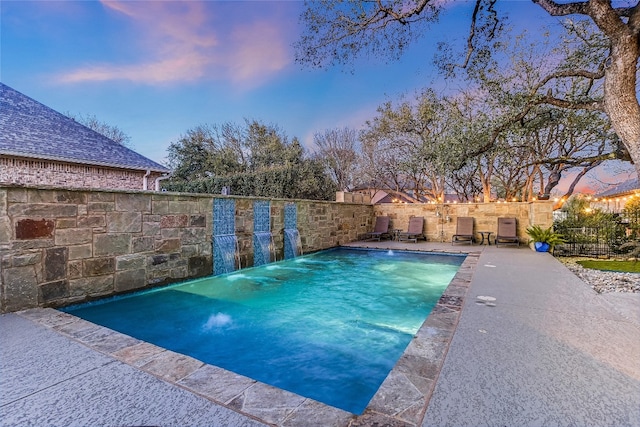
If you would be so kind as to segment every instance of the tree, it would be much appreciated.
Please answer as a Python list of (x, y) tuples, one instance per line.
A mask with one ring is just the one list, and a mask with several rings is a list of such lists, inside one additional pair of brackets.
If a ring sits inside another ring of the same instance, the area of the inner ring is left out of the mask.
[[(467, 133), (476, 134), (473, 140), (482, 142), (478, 144), (467, 143), (467, 159), (479, 158), (480, 164), (478, 171), (483, 186), (486, 202), (493, 174), (501, 188), (501, 197), (517, 197), (527, 201), (539, 196), (536, 192), (546, 196), (557, 186), (563, 174), (578, 168), (580, 169), (565, 196), (570, 195), (580, 179), (604, 161), (614, 158), (619, 140), (611, 130), (610, 121), (604, 113), (594, 110), (562, 109), (539, 101), (540, 83), (550, 71), (558, 67), (555, 62), (578, 67), (583, 64), (586, 53), (584, 46), (586, 37), (566, 38), (555, 48), (549, 48), (550, 33), (538, 38), (532, 44), (526, 32), (515, 37), (504, 34), (501, 42), (494, 44), (492, 56), (468, 62), (467, 77), (475, 85), (469, 95), (463, 92), (455, 100)], [(574, 77), (547, 83), (547, 89), (562, 93), (573, 99), (580, 99), (586, 92), (601, 93), (600, 88), (586, 84), (582, 79)], [(442, 63), (450, 63), (451, 58), (441, 58)], [(474, 126), (480, 129), (475, 132), (471, 130)], [(524, 185), (515, 189), (514, 185)]]
[(546, 184), (540, 179), (540, 193), (548, 198), (554, 188), (558, 185), (563, 174), (569, 171), (578, 169), (578, 173), (574, 178), (564, 196), (566, 198), (572, 194), (580, 179), (607, 159), (615, 148), (617, 137), (611, 132), (609, 120), (600, 113), (592, 111), (580, 111), (551, 109), (542, 123), (533, 126), (527, 134), (530, 142), (526, 144), (531, 149), (532, 163), (541, 167), (546, 173)]
[(128, 146), (130, 142), (130, 136), (125, 133), (115, 125), (110, 125), (101, 121), (94, 115), (87, 115), (66, 113), (66, 116), (87, 127), (97, 132), (119, 144), (126, 146)]
[[(531, 0), (553, 16), (575, 16), (591, 20), (599, 32), (583, 40), (591, 49), (589, 54), (582, 57), (584, 67), (562, 66), (540, 80), (532, 104), (547, 103), (561, 108), (605, 111), (626, 151), (619, 151), (618, 155), (634, 162), (637, 171), (640, 176), (640, 104), (637, 93), (637, 70), (640, 53), (640, 2), (629, 1), (629, 6), (613, 6), (611, 0), (594, 0), (559, 3), (552, 0)], [(401, 0), (366, 2), (342, 2), (338, 0), (308, 1), (301, 20), (306, 24), (306, 31), (296, 45), (296, 60), (301, 63), (319, 66), (350, 63), (357, 54), (377, 55), (392, 60), (397, 59), (410, 44), (426, 33), (429, 24), (437, 19), (445, 3), (429, 0), (419, 0), (411, 5)], [(474, 54), (481, 62), (489, 52), (490, 46), (485, 45), (478, 49), (483, 40), (491, 40), (500, 28), (500, 21), (493, 7), (497, 0), (475, 0), (475, 7), (472, 13), (465, 59), (461, 65), (466, 68)], [(584, 79), (586, 89), (579, 98), (570, 98), (546, 89), (549, 82), (563, 80), (569, 78)], [(589, 89), (602, 82), (602, 97), (593, 95)], [(597, 39), (605, 43), (594, 45), (588, 44)], [(579, 23), (576, 29), (585, 26)]]
[(371, 121), (367, 121), (361, 136), (364, 152), (369, 161), (368, 173), (375, 172), (376, 176), (370, 176), (370, 180), (388, 189), (402, 191), (410, 187), (414, 192), (414, 197), (418, 199), (425, 196), (435, 199), (444, 197), (445, 179), (453, 158), (459, 154), (446, 135), (449, 124), (446, 119), (450, 116), (443, 112), (446, 106), (432, 91), (427, 90), (416, 95), (415, 100), (405, 100), (395, 105), (389, 101), (378, 108), (378, 115)]
[(592, 227), (605, 227), (608, 223), (617, 221), (617, 214), (610, 213), (598, 208), (591, 208), (591, 202), (590, 198), (579, 195), (573, 195), (562, 205), (561, 212), (565, 212), (565, 219), (558, 221), (558, 226), (563, 228)]
[(318, 132), (314, 134), (314, 143), (317, 148), (317, 158), (325, 167), (329, 175), (335, 183), (338, 189), (342, 191), (348, 191), (354, 187), (355, 181), (355, 170), (357, 159), (358, 138), (356, 130), (345, 127), (344, 128), (328, 129), (323, 132)]
[(168, 149), (168, 165), (173, 170), (172, 181), (187, 181), (201, 179), (216, 175), (226, 175), (243, 170), (242, 157), (234, 144), (234, 140), (229, 138), (232, 127), (229, 123), (222, 126), (201, 125), (189, 130), (177, 141), (171, 143)]
[(586, 69), (568, 70), (548, 77), (551, 78), (562, 78), (568, 76), (580, 76), (590, 80), (603, 79), (604, 93), (602, 101), (586, 99), (578, 101), (567, 100), (549, 94), (544, 101), (554, 105), (567, 108), (593, 109), (602, 110), (607, 113), (616, 132), (624, 144), (640, 175), (640, 105), (637, 94), (637, 70), (640, 53), (640, 1), (629, 7), (613, 7), (611, 1), (603, 0), (590, 0), (586, 2), (557, 3), (551, 0), (532, 0), (553, 16), (581, 15), (589, 17), (608, 41), (608, 55), (596, 59), (595, 68), (590, 70)]
[(479, 179), (479, 175), (478, 166), (470, 162), (461, 168), (452, 172), (450, 177), (447, 180), (447, 186), (452, 189), (460, 201), (481, 201), (480, 197), (483, 193), (482, 185)]
[[(455, 96), (447, 99), (448, 108), (442, 112), (449, 115), (449, 121), (452, 125), (450, 140), (452, 145), (458, 146), (458, 155), (452, 158), (454, 164), (448, 166), (452, 174), (450, 178), (459, 197), (466, 200), (475, 199), (481, 192), (485, 203), (491, 201), (492, 184), (497, 158), (501, 151), (507, 148), (498, 141), (489, 143), (487, 139), (491, 137), (491, 130), (495, 125), (496, 118), (494, 113), (499, 112), (498, 108), (486, 108), (489, 104), (485, 92), (477, 90), (473, 91), (462, 91)], [(470, 170), (474, 171), (475, 181), (466, 176)], [(465, 188), (460, 185), (464, 180), (469, 185)], [(492, 138), (497, 139), (498, 133)]]
[(231, 188), (232, 194), (250, 196), (320, 199), (324, 200), (333, 199), (336, 189), (324, 171), (323, 164), (308, 157), (296, 137), (290, 141), (281, 129), (274, 125), (268, 125), (256, 120), (245, 120), (244, 124), (225, 123), (221, 125), (201, 125), (189, 130), (179, 140), (172, 143), (169, 148), (169, 165), (173, 170), (172, 178), (164, 182), (164, 188), (177, 191), (194, 192), (220, 193), (224, 187)]
[(640, 239), (640, 197), (636, 196), (627, 201), (624, 207), (623, 212), (624, 216), (628, 222), (628, 227), (631, 231), (631, 237), (638, 239)]
[(299, 141), (295, 138), (291, 143), (284, 132), (277, 125), (267, 125), (255, 120), (252, 121), (246, 120), (243, 146), (248, 154), (249, 170), (254, 171), (285, 165), (292, 162), (296, 162), (300, 160), (303, 154)]
[(528, 150), (518, 146), (514, 146), (513, 141), (505, 141), (501, 143), (509, 147), (503, 150), (496, 150), (497, 152), (493, 159), (493, 166), (492, 185), (496, 190), (497, 196), (508, 201), (523, 199), (525, 195), (522, 191), (526, 188), (526, 184), (530, 170), (526, 167), (531, 155)]

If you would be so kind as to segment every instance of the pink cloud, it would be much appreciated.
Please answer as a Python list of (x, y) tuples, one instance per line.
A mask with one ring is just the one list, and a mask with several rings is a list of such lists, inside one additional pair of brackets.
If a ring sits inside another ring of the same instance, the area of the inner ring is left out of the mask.
[(154, 84), (176, 81), (189, 81), (204, 77), (205, 69), (197, 64), (204, 64), (208, 59), (199, 57), (197, 53), (186, 54), (149, 63), (119, 66), (113, 65), (99, 65), (82, 68), (60, 76), (59, 81), (66, 83), (73, 83), (87, 81), (99, 81), (124, 80)]
[(290, 62), (290, 55), (283, 33), (271, 22), (259, 22), (237, 27), (233, 33), (230, 42), (233, 47), (227, 59), (231, 80), (238, 82), (255, 81), (282, 69)]
[(284, 27), (274, 19), (251, 22), (247, 16), (239, 16), (242, 25), (233, 25), (233, 16), (225, 15), (223, 25), (232, 27), (230, 31), (219, 25), (214, 25), (214, 12), (218, 10), (214, 2), (182, 1), (149, 1), (141, 2), (118, 0), (102, 0), (106, 9), (126, 17), (134, 27), (137, 36), (136, 41), (124, 49), (136, 49), (135, 55), (141, 59), (135, 63), (115, 65), (111, 63), (93, 64), (73, 70), (58, 76), (58, 81), (69, 83), (93, 81), (125, 80), (151, 84), (159, 84), (202, 79), (230, 79), (235, 85), (252, 86), (260, 83), (292, 62)]

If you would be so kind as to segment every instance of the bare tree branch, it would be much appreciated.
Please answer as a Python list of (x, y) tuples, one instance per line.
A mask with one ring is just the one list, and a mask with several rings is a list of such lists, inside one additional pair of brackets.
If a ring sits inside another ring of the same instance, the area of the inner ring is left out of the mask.
[(617, 157), (616, 152), (610, 152), (593, 156), (576, 158), (577, 157), (568, 157), (564, 156), (555, 158), (548, 158), (538, 159), (527, 166), (540, 164), (551, 165), (563, 165), (580, 166), (585, 167), (591, 165), (596, 162), (603, 162), (601, 161), (616, 159)]
[(481, 2), (483, 0), (476, 0), (475, 6), (473, 11), (472, 16), (469, 32), (469, 36), (467, 40), (467, 49), (465, 59), (463, 63), (457, 66), (462, 68), (466, 68), (469, 62), (471, 57), (474, 50), (474, 40), (476, 25), (477, 15), (480, 8)]
[(603, 160), (599, 160), (590, 165), (584, 167), (575, 177), (566, 192), (563, 196), (565, 199), (572, 195), (575, 188), (579, 181), (591, 170), (595, 168), (601, 164)]
[(545, 96), (541, 97), (537, 104), (547, 104), (566, 109), (596, 111), (604, 111), (604, 105), (602, 101), (596, 100), (589, 101), (585, 102), (580, 102), (572, 101), (554, 97), (549, 94)]
[(531, 0), (536, 4), (540, 6), (552, 16), (564, 16), (572, 14), (587, 14), (587, 2), (558, 3), (552, 0)]

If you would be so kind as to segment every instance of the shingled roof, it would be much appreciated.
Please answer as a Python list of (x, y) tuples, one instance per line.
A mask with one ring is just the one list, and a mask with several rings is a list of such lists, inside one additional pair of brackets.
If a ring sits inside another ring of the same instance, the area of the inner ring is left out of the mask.
[(0, 155), (58, 161), (62, 162), (138, 170), (148, 170), (165, 173), (170, 171), (165, 167), (106, 137), (101, 134), (1, 83), (0, 84)]
[(597, 198), (608, 197), (615, 197), (627, 195), (635, 192), (640, 190), (640, 181), (637, 177), (633, 179), (630, 179), (614, 187), (596, 195)]

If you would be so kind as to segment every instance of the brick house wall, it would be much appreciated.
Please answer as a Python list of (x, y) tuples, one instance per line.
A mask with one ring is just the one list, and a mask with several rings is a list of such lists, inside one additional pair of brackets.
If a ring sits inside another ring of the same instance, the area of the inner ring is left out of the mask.
[[(0, 184), (37, 185), (49, 185), (58, 187), (79, 188), (90, 188), (136, 190), (142, 190), (145, 172), (141, 170), (129, 170), (87, 165), (51, 161), (45, 160), (20, 158), (5, 156), (0, 156)], [(153, 189), (156, 178), (163, 174), (152, 172), (148, 178), (148, 189)]]

